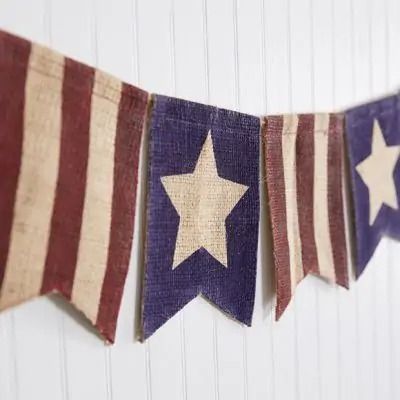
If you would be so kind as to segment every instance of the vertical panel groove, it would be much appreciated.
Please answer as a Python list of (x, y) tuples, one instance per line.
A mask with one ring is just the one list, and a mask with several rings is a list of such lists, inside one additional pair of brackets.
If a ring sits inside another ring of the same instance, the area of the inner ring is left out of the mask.
[[(175, 1), (171, 0), (170, 15), (169, 14), (170, 20), (170, 50), (169, 54), (171, 66), (171, 80), (172, 92), (174, 96), (177, 96), (177, 89), (176, 62), (176, 56), (175, 33)], [(182, 398), (185, 400), (187, 399), (187, 381), (186, 358), (186, 342), (185, 327), (185, 311), (184, 309), (180, 311), (179, 319), (180, 331), (180, 337), (181, 363), (182, 385)]]
[[(355, 19), (354, 0), (350, 0), (350, 12), (351, 34), (351, 38), (350, 42), (351, 46), (351, 59), (352, 87), (353, 101), (356, 102), (357, 96), (357, 89), (355, 79), (356, 79), (355, 58)], [(357, 400), (361, 400), (360, 383), (360, 355), (359, 342), (355, 343), (356, 370), (356, 380), (355, 384), (356, 386)], [(358, 338), (359, 336), (359, 292), (356, 286), (354, 289), (355, 291), (355, 337)]]
[(133, 46), (134, 44), (133, 52), (135, 71), (134, 70), (135, 76), (135, 81), (136, 85), (139, 85), (140, 79), (140, 72), (139, 65), (140, 67), (139, 52), (139, 28), (138, 5), (138, 1), (140, 0), (133, 0), (132, 3), (132, 10), (133, 32), (133, 37), (134, 35)]
[(315, 50), (314, 27), (314, 4), (313, 0), (310, 0), (309, 5), (309, 13), (310, 35), (311, 58), (310, 67), (310, 71), (311, 93), (311, 102), (313, 110), (311, 111), (315, 112), (316, 110), (315, 77)]
[[(203, 42), (204, 56), (205, 64), (204, 62), (205, 74), (206, 98), (206, 103), (209, 104), (210, 102), (210, 79), (209, 66), (208, 29), (208, 11), (207, 0), (203, 0), (202, 6), (203, 22)], [(218, 356), (218, 337), (217, 332), (218, 328), (217, 323), (217, 310), (212, 310), (212, 318), (213, 352), (214, 386), (214, 394), (215, 400), (219, 400), (219, 379)]]
[(218, 328), (217, 323), (217, 319), (216, 310), (213, 310), (212, 314), (213, 324), (213, 351), (214, 373), (214, 386), (215, 400), (219, 400), (220, 399), (219, 390), (219, 375), (218, 354), (218, 339), (217, 330)]
[(205, 70), (205, 75), (206, 83), (205, 81), (206, 91), (206, 97), (207, 105), (210, 101), (210, 93), (209, 64), (208, 33), (208, 19), (207, 12), (208, 14), (207, 5), (207, 0), (203, 0), (203, 6), (202, 10), (203, 18), (203, 26), (204, 48), (204, 58), (205, 62), (204, 66)]
[(147, 400), (152, 400), (152, 389), (151, 368), (151, 358), (150, 345), (149, 341), (146, 341), (144, 345), (145, 345), (145, 358), (146, 378)]
[[(368, 53), (369, 67), (368, 71), (369, 75), (369, 96), (372, 98), (374, 94), (374, 74), (372, 54), (373, 49), (372, 38), (372, 1), (368, 0), (367, 8), (368, 40)], [(375, 311), (373, 314), (372, 330), (373, 342), (372, 356), (373, 362), (373, 392), (375, 400), (379, 400), (379, 396), (377, 388), (376, 379), (378, 373), (377, 368), (377, 316)], [(372, 293), (373, 298), (376, 302), (377, 290), (375, 278), (372, 283), (373, 288)], [(376, 276), (378, 272), (377, 267), (379, 266), (375, 263), (369, 266), (375, 269), (374, 274)], [(386, 271), (381, 271), (382, 274)]]
[[(292, 85), (293, 81), (292, 62), (292, 37), (291, 4), (292, 6), (291, 0), (287, 0), (286, 5), (287, 3), (287, 46), (288, 72), (288, 89), (289, 111), (291, 114), (293, 111), (293, 92)], [(296, 305), (296, 300), (295, 296), (292, 300), (293, 304), (294, 322), (294, 330), (293, 334), (294, 346), (294, 350), (295, 378), (295, 398), (300, 399), (299, 367), (298, 335), (298, 321), (297, 317), (298, 311)]]
[[(261, 34), (262, 38), (261, 43), (261, 50), (262, 68), (263, 90), (263, 96), (262, 100), (263, 104), (263, 110), (267, 116), (268, 108), (267, 95), (268, 91), (267, 82), (267, 73), (266, 60), (267, 56), (266, 35), (265, 10), (265, 0), (260, 0), (261, 16)], [(272, 302), (271, 305), (271, 314), (273, 310)]]
[(10, 316), (11, 338), (10, 342), (10, 346), (12, 353), (12, 370), (13, 378), (14, 390), (12, 391), (14, 395), (14, 400), (20, 400), (19, 391), (19, 387), (18, 364), (18, 350), (16, 332), (15, 314), (14, 311), (11, 311)]
[[(310, 90), (312, 109), (313, 112), (316, 112), (316, 98), (315, 75), (315, 58), (314, 17), (314, 0), (309, 0), (309, 21), (310, 29), (309, 33), (310, 37), (310, 54), (311, 58), (310, 63)], [(314, 289), (315, 293), (315, 319), (316, 333), (317, 373), (317, 388), (318, 398), (322, 400), (321, 363), (321, 349), (320, 326), (320, 320), (319, 316), (320, 308), (318, 291), (318, 287), (316, 285)]]
[(371, 14), (372, 4), (371, 0), (368, 0), (367, 12), (368, 36), (368, 49), (369, 71), (368, 69), (369, 77), (369, 93), (372, 98), (374, 91), (374, 81), (373, 77), (374, 69), (373, 71), (372, 48), (373, 48), (372, 43), (372, 16)]
[(315, 307), (316, 329), (316, 337), (317, 343), (316, 341), (317, 353), (317, 378), (318, 376), (317, 388), (316, 390), (318, 394), (318, 399), (323, 400), (322, 393), (321, 369), (321, 351), (320, 326), (320, 322), (319, 318), (320, 306), (319, 301), (318, 288), (315, 288)]
[[(232, 0), (233, 33), (234, 43), (234, 84), (235, 106), (236, 111), (240, 111), (240, 80), (239, 65), (239, 61), (238, 24), (238, 0)], [(248, 369), (247, 338), (246, 327), (242, 327), (242, 342), (243, 364), (243, 391), (244, 389), (243, 398), (246, 400), (248, 399)]]
[[(66, 343), (65, 334), (64, 315), (61, 311), (58, 320), (57, 318), (58, 332), (57, 331), (59, 347), (60, 366), (61, 398), (64, 400), (69, 400), (68, 379), (68, 374), (66, 356)], [(45, 4), (44, 11), (44, 18), (45, 36), (47, 37), (47, 41), (50, 47), (52, 44), (52, 5), (51, 0), (47, 0)]]
[[(268, 89), (267, 66), (267, 39), (266, 41), (267, 31), (265, 14), (266, 10), (265, 3), (266, 0), (260, 0), (261, 18), (261, 34), (262, 38), (261, 43), (262, 76), (263, 82), (263, 88), (262, 109), (266, 116), (268, 113)], [(272, 400), (276, 400), (275, 383), (276, 375), (275, 370), (274, 335), (274, 306), (273, 301), (270, 301), (269, 314), (270, 338), (269, 344), (271, 368), (272, 375), (270, 380), (271, 388)], [(260, 139), (260, 158), (263, 162), (262, 151), (262, 139)], [(261, 170), (263, 170), (263, 164), (261, 161)], [(263, 264), (260, 268), (266, 268)], [(262, 258), (259, 262), (263, 262)]]
[(389, 8), (388, 1), (390, 0), (385, 0), (384, 11), (384, 34), (385, 40), (384, 38), (385, 51), (384, 49), (385, 55), (385, 87), (387, 91), (389, 91), (390, 85), (390, 74), (391, 76), (390, 62), (389, 51), (390, 47), (389, 22)]
[(69, 400), (70, 396), (69, 397), (68, 374), (67, 356), (66, 347), (65, 330), (64, 319), (64, 315), (61, 311), (58, 322), (59, 327), (58, 331), (59, 341), (60, 364), (60, 373), (61, 375), (60, 379), (62, 387), (61, 386), (62, 396), (62, 400)]
[(336, 71), (336, 45), (335, 34), (336, 36), (335, 27), (336, 20), (335, 15), (335, 0), (330, 0), (330, 8), (331, 24), (332, 28), (331, 37), (332, 60), (332, 103), (333, 111), (337, 112), (336, 111)]
[[(97, 5), (96, 0), (92, 0), (90, 9), (91, 11), (90, 23), (91, 29), (91, 46), (93, 61), (95, 68), (99, 68), (99, 51), (98, 28), (98, 24)], [(105, 383), (105, 393), (108, 400), (113, 400), (112, 385), (112, 379), (111, 372), (112, 368), (111, 363), (111, 349), (105, 346), (103, 350), (104, 373)]]
[[(392, 309), (391, 306), (393, 302), (392, 299), (392, 280), (391, 276), (392, 274), (391, 261), (394, 257), (392, 243), (390, 240), (388, 246), (387, 260), (386, 285), (387, 291), (386, 296), (386, 300), (388, 307), (388, 312), (389, 316), (387, 330), (388, 328), (389, 341), (388, 345), (389, 349), (389, 368), (390, 370), (388, 380), (389, 378), (389, 390), (390, 396), (392, 399), (395, 392), (394, 386), (395, 378), (395, 366), (393, 354), (394, 344), (393, 329), (393, 325), (391, 313)], [(389, 52), (390, 46), (389, 23), (389, 0), (385, 0), (384, 12), (385, 38), (384, 40), (385, 44), (385, 86), (387, 91), (389, 91), (391, 78), (390, 57)]]
[[(341, 344), (342, 340), (341, 333), (342, 332), (341, 327), (340, 309), (339, 300), (339, 286), (335, 286), (336, 312), (336, 317), (337, 323), (336, 330), (336, 334), (338, 346), (338, 350), (336, 354), (337, 360), (337, 382), (336, 382), (338, 389), (338, 400), (342, 399), (343, 392), (341, 376), (341, 367), (342, 359), (341, 354), (342, 348)], [(336, 113), (337, 102), (336, 97), (336, 39), (335, 41), (336, 33), (336, 27), (335, 6), (335, 0), (330, 0), (330, 13), (332, 30), (331, 33), (332, 64), (332, 103), (333, 109)]]
[(292, 66), (292, 60), (291, 37), (292, 30), (291, 25), (291, 0), (287, 0), (286, 5), (287, 3), (287, 47), (288, 71), (288, 89), (289, 111), (293, 112), (293, 93), (292, 86), (293, 79)]
[[(140, 62), (141, 58), (140, 57), (139, 46), (140, 42), (139, 31), (139, 0), (132, 0), (133, 23), (134, 25), (133, 29), (134, 37), (133, 43), (134, 47), (133, 52), (134, 59), (136, 85), (140, 85), (141, 80), (140, 67), (141, 63)], [(151, 366), (150, 347), (150, 342), (146, 341), (144, 345), (144, 362), (146, 386), (146, 400), (153, 400), (152, 391)], [(136, 307), (136, 312), (142, 308)], [(142, 318), (140, 316), (138, 319)]]
[(52, 8), (51, 0), (46, 0), (46, 1), (44, 9), (44, 25), (48, 42), (50, 45), (52, 42), (52, 24), (51, 20)]
[(354, 1), (356, 0), (350, 0), (350, 11), (351, 33), (351, 37), (350, 41), (351, 49), (351, 63), (352, 85), (353, 99), (352, 99), (355, 103), (357, 96), (357, 90), (355, 80), (356, 76), (355, 65), (355, 22)]
[(181, 353), (181, 361), (182, 383), (182, 396), (184, 400), (188, 400), (187, 389), (187, 378), (186, 357), (186, 337), (185, 328), (184, 313), (182, 309), (180, 316), (180, 331)]
[(233, 26), (234, 48), (234, 74), (235, 80), (234, 84), (235, 102), (236, 111), (240, 111), (240, 87), (239, 64), (239, 56), (238, 33), (238, 0), (232, 0), (233, 16)]
[[(337, 328), (336, 333), (338, 340), (337, 362), (337, 384), (336, 382), (338, 389), (338, 400), (342, 400), (343, 395), (343, 391), (341, 377), (341, 365), (342, 361), (341, 352), (341, 331), (340, 316), (340, 312), (339, 301), (337, 301), (336, 304), (336, 308)], [(336, 297), (338, 300), (339, 289), (338, 287), (335, 288), (336, 293)]]
[(104, 354), (105, 358), (105, 366), (106, 386), (106, 392), (107, 400), (113, 400), (113, 394), (112, 377), (112, 373), (111, 352), (111, 347), (108, 345), (106, 345)]
[(97, 13), (96, 0), (92, 0), (91, 8), (92, 14), (91, 19), (90, 17), (91, 31), (92, 48), (93, 60), (95, 67), (98, 67), (99, 63), (99, 55), (98, 38), (97, 17)]

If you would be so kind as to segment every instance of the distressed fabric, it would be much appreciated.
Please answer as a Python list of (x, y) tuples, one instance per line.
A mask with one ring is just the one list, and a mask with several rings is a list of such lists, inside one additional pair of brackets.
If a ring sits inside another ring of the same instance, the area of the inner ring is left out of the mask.
[(107, 341), (113, 342), (120, 303), (129, 261), (133, 230), (139, 149), (148, 96), (145, 92), (127, 85), (104, 73), (64, 57), (55, 52), (0, 31), (0, 278), (0, 310), (13, 306), (40, 295), (58, 291), (90, 320)]
[(262, 131), (265, 148), (265, 163), (273, 239), (277, 297), (276, 318), (279, 319), (291, 300), (297, 285), (309, 272), (348, 288), (347, 250), (346, 246), (342, 190), (343, 164), (343, 116), (332, 114), (309, 114), (298, 115), (271, 116), (265, 119)]
[(143, 305), (143, 337), (147, 338), (197, 295), (202, 294), (231, 317), (247, 325), (251, 324), (255, 290), (258, 235), (259, 207), (259, 136), (260, 122), (258, 118), (213, 107), (162, 96), (155, 96), (150, 125), (150, 165), (146, 249), (146, 266)]
[(382, 237), (387, 236), (400, 240), (400, 214), (398, 200), (400, 189), (400, 170), (398, 161), (400, 152), (400, 109), (398, 96), (392, 96), (354, 108), (346, 112), (346, 126), (355, 214), (355, 228), (357, 247), (357, 255), (356, 272), (357, 276), (361, 275), (373, 254)]

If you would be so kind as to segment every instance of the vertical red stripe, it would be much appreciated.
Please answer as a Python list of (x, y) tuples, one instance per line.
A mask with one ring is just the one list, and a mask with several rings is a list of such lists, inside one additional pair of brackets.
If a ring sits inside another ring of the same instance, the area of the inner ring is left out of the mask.
[(268, 192), (268, 198), (272, 229), (273, 239), (273, 249), (275, 264), (275, 273), (277, 297), (276, 314), (276, 319), (279, 319), (289, 303), (291, 298), (291, 285), (289, 247), (287, 236), (286, 203), (285, 186), (285, 181), (283, 165), (282, 140), (283, 116), (273, 116), (266, 119), (262, 129), (262, 135), (264, 140), (265, 150), (265, 160), (266, 176)]
[(86, 183), (86, 173), (88, 158), (91, 97), (94, 79), (94, 69), (66, 58), (65, 63), (62, 97), (62, 125), (59, 168), (48, 250), (41, 292), (43, 294), (53, 290), (58, 290), (70, 300), (77, 257), (79, 243)]
[(347, 251), (345, 235), (345, 227), (343, 205), (342, 183), (343, 173), (343, 117), (340, 115), (331, 115), (329, 124), (328, 143), (328, 206), (330, 234), (336, 278), (338, 284), (347, 288), (349, 287), (347, 260)]
[(3, 281), (8, 253), (13, 217), (13, 212), (20, 168), (23, 138), (23, 132), (25, 87), (31, 44), (24, 40), (0, 31), (0, 222), (0, 288)]
[(103, 284), (96, 326), (110, 342), (114, 341), (117, 320), (126, 276), (128, 270), (133, 234), (136, 192), (138, 176), (139, 151), (146, 112), (148, 95), (143, 91), (123, 83), (120, 103), (115, 144), (114, 167), (114, 184), (112, 204), (112, 213), (110, 239), (107, 268)]
[(311, 273), (319, 274), (318, 262), (314, 232), (314, 142), (314, 115), (309, 114), (307, 115), (299, 115), (299, 119), (296, 143), (296, 173), (297, 195), (297, 205), (299, 220), (299, 226), (302, 254), (302, 259), (304, 274)]

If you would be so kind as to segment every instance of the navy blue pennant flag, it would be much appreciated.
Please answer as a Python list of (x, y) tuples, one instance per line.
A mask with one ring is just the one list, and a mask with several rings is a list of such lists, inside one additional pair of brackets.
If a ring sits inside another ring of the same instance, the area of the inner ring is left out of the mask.
[(169, 97), (155, 95), (150, 124), (150, 166), (147, 223), (145, 284), (143, 298), (143, 338), (147, 338), (196, 296), (203, 295), (231, 317), (247, 325), (251, 324), (254, 302), (257, 255), (259, 212), (259, 141), (260, 119), (251, 116)]
[(392, 96), (349, 110), (346, 114), (346, 123), (355, 213), (355, 224), (357, 247), (357, 259), (356, 270), (357, 278), (362, 273), (383, 236), (388, 236), (400, 241), (400, 213), (399, 206), (400, 184), (400, 168), (399, 164), (400, 146), (400, 109), (398, 96)]

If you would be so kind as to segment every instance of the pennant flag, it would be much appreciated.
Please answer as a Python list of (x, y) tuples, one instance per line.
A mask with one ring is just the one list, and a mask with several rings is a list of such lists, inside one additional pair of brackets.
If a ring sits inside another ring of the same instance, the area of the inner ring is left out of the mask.
[(266, 173), (273, 237), (277, 295), (276, 318), (279, 319), (289, 303), (297, 285), (309, 272), (348, 288), (347, 256), (342, 192), (343, 162), (343, 119), (341, 115), (327, 114), (308, 115), (289, 115), (268, 117), (263, 126), (263, 136), (265, 145)]
[(0, 309), (5, 309), (42, 294), (58, 291), (69, 300), (95, 325), (106, 340), (113, 342), (120, 303), (129, 261), (133, 230), (139, 148), (147, 102), (147, 94), (99, 71), (63, 57), (59, 54), (6, 33), (0, 32)]
[(155, 96), (150, 128), (150, 172), (146, 254), (146, 265), (143, 318), (143, 334), (146, 339), (199, 293), (203, 295), (232, 317), (250, 326), (254, 302), (258, 236), (259, 206), (259, 134), (260, 122), (258, 118), (213, 107), (162, 96)]
[(346, 114), (346, 124), (355, 212), (355, 226), (357, 246), (357, 258), (356, 271), (357, 277), (361, 275), (382, 237), (387, 235), (400, 241), (400, 213), (399, 209), (400, 177), (400, 169), (398, 163), (400, 152), (400, 112), (399, 99), (396, 95), (349, 110)]

